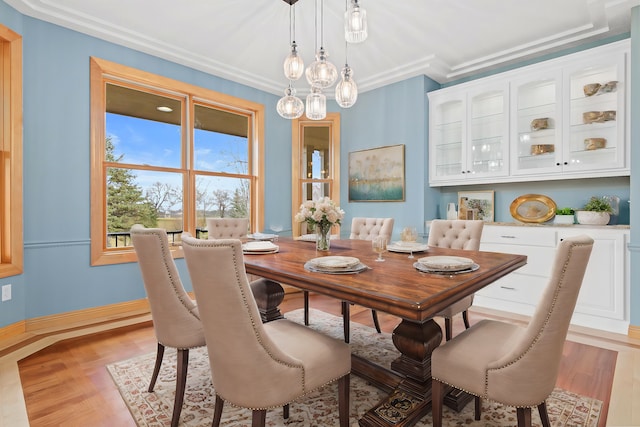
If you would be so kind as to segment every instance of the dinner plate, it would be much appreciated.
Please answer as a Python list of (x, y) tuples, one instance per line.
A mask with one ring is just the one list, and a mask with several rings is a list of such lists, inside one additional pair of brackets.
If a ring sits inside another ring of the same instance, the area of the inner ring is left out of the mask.
[(409, 253), (414, 252), (421, 252), (428, 251), (429, 247), (427, 244), (420, 243), (416, 242), (403, 242), (395, 242), (387, 246), (387, 250), (391, 252)]
[(243, 254), (246, 255), (260, 255), (277, 253), (279, 251), (279, 247), (276, 247), (275, 249), (268, 251), (251, 251), (243, 250)]
[(479, 269), (479, 265), (474, 263), (470, 266), (464, 269), (460, 270), (453, 271), (449, 270), (431, 269), (427, 267), (423, 264), (419, 262), (415, 262), (413, 265), (416, 269), (422, 272), (436, 274), (443, 274), (450, 275), (461, 274), (475, 271)]
[(251, 234), (247, 235), (248, 238), (256, 240), (270, 240), (274, 239), (278, 237), (276, 234), (256, 233)]
[(360, 263), (359, 259), (354, 257), (338, 256), (326, 256), (324, 257), (320, 257), (309, 260), (308, 263), (312, 266), (317, 269), (328, 270), (345, 269), (354, 267)]
[(242, 245), (243, 251), (248, 252), (272, 252), (275, 250), (279, 249), (279, 247), (270, 241), (250, 241), (252, 242), (247, 242)]
[(474, 264), (473, 260), (468, 258), (453, 256), (431, 256), (418, 259), (419, 264), (432, 271), (439, 271), (450, 272), (468, 269)]
[(349, 267), (337, 269), (333, 268), (326, 269), (317, 267), (310, 262), (306, 262), (304, 266), (306, 270), (313, 272), (323, 273), (330, 274), (354, 274), (363, 271), (367, 270), (369, 267), (359, 262), (355, 265)]

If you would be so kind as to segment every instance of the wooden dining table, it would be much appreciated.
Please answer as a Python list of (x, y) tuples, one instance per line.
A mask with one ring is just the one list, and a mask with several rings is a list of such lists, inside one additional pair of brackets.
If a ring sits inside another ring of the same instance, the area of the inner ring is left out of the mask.
[[(315, 243), (280, 237), (275, 243), (280, 247), (277, 253), (244, 256), (246, 273), (270, 279), (268, 288), (257, 289), (256, 298), (266, 321), (282, 317), (277, 307), (285, 293), (277, 283), (289, 285), (305, 291), (314, 292), (397, 316), (402, 319), (391, 335), (400, 356), (391, 363), (390, 369), (378, 366), (356, 355), (352, 356), (352, 371), (390, 393), (358, 421), (360, 426), (412, 426), (431, 410), (431, 381), (430, 358), (432, 351), (442, 342), (442, 330), (433, 317), (444, 308), (473, 293), (526, 264), (527, 256), (502, 253), (435, 248), (414, 254), (414, 259), (409, 258), (409, 253), (384, 253), (385, 262), (376, 262), (370, 241), (358, 240), (331, 240), (330, 251), (316, 251)], [(458, 274), (437, 274), (421, 272), (413, 264), (422, 257), (437, 255), (458, 256), (472, 259), (479, 267), (474, 271)], [(304, 267), (309, 260), (324, 256), (337, 256), (356, 257), (369, 268), (356, 274), (333, 274), (310, 271)], [(454, 392), (450, 406), (463, 404), (454, 400), (465, 398)]]

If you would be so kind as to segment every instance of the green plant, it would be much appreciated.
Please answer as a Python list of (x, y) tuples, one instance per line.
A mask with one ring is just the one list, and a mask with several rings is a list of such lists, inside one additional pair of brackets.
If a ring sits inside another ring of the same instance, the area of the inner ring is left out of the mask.
[(602, 198), (596, 197), (594, 196), (585, 204), (582, 210), (588, 211), (599, 212), (606, 212), (610, 213), (612, 210), (610, 203)]
[(574, 215), (575, 212), (574, 209), (567, 207), (563, 207), (565, 208), (557, 208), (555, 212), (556, 215)]

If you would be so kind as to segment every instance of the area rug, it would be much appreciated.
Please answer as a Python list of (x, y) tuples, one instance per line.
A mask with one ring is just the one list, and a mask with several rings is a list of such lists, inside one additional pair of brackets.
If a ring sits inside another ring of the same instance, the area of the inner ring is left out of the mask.
[[(155, 352), (108, 365), (107, 368), (138, 426), (143, 427), (158, 427), (170, 425), (175, 390), (176, 352), (168, 350), (153, 393), (147, 393), (147, 389), (154, 365)], [(180, 420), (180, 426), (207, 427), (211, 425), (215, 396), (210, 377), (209, 364), (206, 349), (191, 350), (185, 399)], [(289, 419), (283, 419), (281, 410), (267, 411), (267, 426), (338, 426), (337, 384), (331, 384), (291, 405)], [(589, 398), (556, 388), (547, 401), (548, 412), (553, 427), (597, 426), (602, 405), (601, 401)], [(352, 352), (387, 367), (399, 355), (391, 340), (391, 335), (386, 333), (378, 334), (374, 329), (352, 322), (351, 327), (351, 342)], [(468, 404), (459, 414), (445, 407), (443, 425), (447, 427), (462, 426), (476, 427), (513, 426), (517, 425), (515, 409), (490, 402), (483, 402), (482, 419), (475, 422), (473, 415), (473, 403)], [(359, 418), (382, 399), (384, 393), (357, 376), (351, 375), (351, 424), (357, 427)], [(311, 309), (310, 313), (311, 327), (339, 339), (343, 339), (342, 318)], [(251, 426), (251, 412), (248, 410), (225, 405), (221, 426)], [(284, 314), (287, 319), (302, 323), (302, 309)], [(430, 413), (420, 421), (417, 426), (432, 426)], [(532, 414), (534, 427), (541, 425), (537, 410), (533, 409)]]

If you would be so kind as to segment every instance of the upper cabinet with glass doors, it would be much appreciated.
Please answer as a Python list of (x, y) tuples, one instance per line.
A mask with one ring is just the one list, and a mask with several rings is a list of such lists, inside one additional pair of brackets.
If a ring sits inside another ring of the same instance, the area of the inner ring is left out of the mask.
[[(430, 169), (430, 182), (432, 186), (522, 181), (534, 179), (546, 180), (591, 177), (626, 176), (630, 175), (628, 125), (628, 86), (626, 79), (628, 65), (629, 41), (625, 40), (533, 65), (429, 93), (430, 130), (429, 141)], [(457, 139), (461, 140), (458, 146), (452, 143)], [(456, 114), (459, 120), (451, 119)]]
[(429, 93), (431, 137), (430, 141), (430, 182), (457, 182), (481, 178), (506, 176), (508, 172), (508, 85), (499, 84), (492, 87), (479, 87), (472, 90), (449, 93), (437, 92)]

